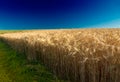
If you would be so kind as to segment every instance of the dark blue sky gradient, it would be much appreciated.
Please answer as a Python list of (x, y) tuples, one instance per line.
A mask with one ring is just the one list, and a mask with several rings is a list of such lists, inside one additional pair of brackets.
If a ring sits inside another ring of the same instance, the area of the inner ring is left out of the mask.
[(120, 19), (120, 0), (0, 0), (0, 29), (38, 29), (57, 28), (78, 28), (89, 27), (97, 25), (106, 23), (111, 21)]

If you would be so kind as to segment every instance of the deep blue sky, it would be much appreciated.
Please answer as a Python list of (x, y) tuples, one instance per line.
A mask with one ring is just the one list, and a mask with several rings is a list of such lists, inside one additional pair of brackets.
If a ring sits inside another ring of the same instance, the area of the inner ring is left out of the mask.
[(120, 19), (120, 0), (0, 0), (0, 29), (37, 29), (42, 28), (40, 29), (51, 28), (76, 28), (93, 27), (116, 27), (120, 27)]

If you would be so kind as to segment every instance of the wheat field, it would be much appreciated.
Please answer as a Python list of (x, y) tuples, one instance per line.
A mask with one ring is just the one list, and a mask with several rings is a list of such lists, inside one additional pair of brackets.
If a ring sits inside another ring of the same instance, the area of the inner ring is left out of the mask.
[(25, 54), (27, 57), (28, 61), (40, 61), (54, 73), (54, 74), (63, 79), (68, 80), (71, 82), (120, 82), (120, 29), (75, 29), (69, 30), (71, 29), (65, 30), (37, 30), (20, 32), (12, 33), (8, 33), (2, 34), (1, 33), (0, 38), (14, 49), (19, 52)]

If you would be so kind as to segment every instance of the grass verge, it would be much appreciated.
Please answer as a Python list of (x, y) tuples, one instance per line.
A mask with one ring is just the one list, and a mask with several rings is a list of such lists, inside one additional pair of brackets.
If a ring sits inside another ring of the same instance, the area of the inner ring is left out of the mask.
[(15, 51), (13, 50), (7, 45), (1, 41), (0, 42), (0, 82), (64, 82), (59, 80), (53, 75), (51, 75), (53, 74), (49, 72), (44, 66), (37, 62), (29, 62), (27, 61), (25, 56), (21, 54), (19, 54)]

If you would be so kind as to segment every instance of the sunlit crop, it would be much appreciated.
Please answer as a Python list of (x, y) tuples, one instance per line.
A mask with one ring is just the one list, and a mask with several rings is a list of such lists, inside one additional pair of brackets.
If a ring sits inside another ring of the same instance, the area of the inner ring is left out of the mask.
[(0, 35), (3, 40), (7, 43), (13, 48), (19, 52), (20, 52), (26, 55), (28, 60), (31, 61), (39, 61), (43, 62), (46, 67), (47, 67), (55, 74), (59, 77), (65, 79), (69, 80), (72, 82), (120, 82), (120, 29), (83, 29), (79, 30), (75, 29), (76, 30), (49, 30), (31, 31), (12, 33), (8, 33)]

